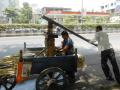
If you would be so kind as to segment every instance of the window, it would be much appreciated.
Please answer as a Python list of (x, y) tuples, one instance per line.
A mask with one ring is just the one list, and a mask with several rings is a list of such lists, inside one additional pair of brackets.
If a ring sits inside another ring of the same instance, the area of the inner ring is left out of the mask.
[(106, 8), (109, 6), (105, 5)]
[(111, 3), (111, 6), (113, 6), (113, 3)]
[(101, 9), (104, 9), (104, 6), (101, 6)]

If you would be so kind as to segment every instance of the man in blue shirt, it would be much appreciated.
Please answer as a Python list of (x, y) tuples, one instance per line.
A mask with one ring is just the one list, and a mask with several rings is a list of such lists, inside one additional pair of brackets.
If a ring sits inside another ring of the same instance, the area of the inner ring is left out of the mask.
[[(72, 40), (69, 36), (68, 32), (64, 31), (61, 33), (63, 39), (62, 44), (62, 48), (60, 50), (62, 53), (63, 51), (65, 55), (72, 55), (74, 52), (73, 48), (74, 49), (73, 41)], [(74, 83), (75, 81), (75, 75), (73, 70), (68, 71), (65, 73), (67, 73), (69, 77), (69, 81), (70, 83)]]
[(72, 39), (71, 39), (66, 31), (63, 31), (61, 34), (63, 39), (62, 46), (62, 48), (60, 50), (62, 53), (63, 51), (65, 55), (69, 55), (73, 54), (73, 50), (74, 48)]

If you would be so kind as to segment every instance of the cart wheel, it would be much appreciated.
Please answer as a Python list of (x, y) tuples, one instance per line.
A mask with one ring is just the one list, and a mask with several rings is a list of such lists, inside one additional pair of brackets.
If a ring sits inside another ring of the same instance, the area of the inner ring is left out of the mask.
[(59, 68), (53, 67), (52, 68), (48, 68), (42, 71), (38, 77), (36, 81), (36, 90), (61, 90), (67, 86), (68, 85), (67, 82), (66, 77), (64, 71)]
[(16, 77), (14, 76), (9, 76), (5, 78), (4, 81), (3, 85), (6, 90), (12, 90), (12, 87), (13, 89), (16, 84)]

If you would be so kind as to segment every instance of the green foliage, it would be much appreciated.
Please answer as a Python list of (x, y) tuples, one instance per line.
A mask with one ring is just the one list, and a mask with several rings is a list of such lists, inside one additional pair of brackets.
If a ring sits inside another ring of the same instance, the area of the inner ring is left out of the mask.
[[(72, 16), (64, 16), (63, 23), (63, 25), (78, 25), (82, 23), (82, 24), (95, 24), (108, 23), (109, 21), (109, 17), (105, 16), (83, 16), (78, 18), (78, 19), (74, 16), (70, 15)], [(81, 21), (82, 18), (82, 22)], [(85, 25), (83, 25), (83, 26), (84, 26)]]
[(110, 28), (114, 30), (120, 28), (120, 24), (101, 24), (97, 23), (99, 24), (87, 24), (73, 25), (66, 25), (64, 26), (72, 30), (73, 30), (75, 26), (76, 27), (81, 28), (83, 30), (95, 30), (95, 27), (98, 25), (102, 25), (104, 29), (105, 28), (107, 28), (105, 29)]
[(5, 26), (6, 25), (0, 25), (0, 31), (4, 31), (6, 29)]
[(74, 16), (65, 16), (63, 22), (64, 25), (74, 25), (78, 24), (78, 20), (75, 19)]
[[(41, 27), (39, 24), (0, 24), (0, 31), (5, 31), (7, 29), (14, 29), (27, 28), (34, 28), (39, 30)], [(46, 25), (46, 27), (47, 27), (47, 26)]]
[(6, 8), (4, 12), (7, 16), (7, 17), (11, 17), (12, 18), (16, 16), (17, 16), (17, 12), (16, 11), (17, 9), (10, 7), (12, 8)]
[(11, 18), (13, 23), (17, 20), (18, 16), (18, 9), (11, 7), (10, 8), (6, 8), (4, 11), (5, 15), (9, 18)]
[(19, 9), (19, 10), (15, 8), (11, 7), (5, 9), (4, 12), (5, 14), (8, 18), (12, 18), (12, 23), (29, 23), (31, 21), (32, 17), (32, 9), (29, 5), (29, 4), (25, 2), (24, 4), (23, 2), (23, 8)]
[(21, 9), (21, 13), (19, 17), (20, 24), (21, 23), (29, 23), (32, 18), (32, 9), (29, 5), (29, 4), (25, 2), (24, 4), (23, 2), (23, 8)]
[[(0, 24), (0, 31), (3, 31), (7, 29), (14, 29), (27, 28), (34, 28), (40, 30), (42, 28), (43, 29), (47, 29), (48, 26), (46, 25), (42, 25), (42, 26), (39, 24)], [(115, 28), (112, 30), (120, 28), (120, 24), (83, 24), (81, 25), (66, 25), (64, 26), (70, 29), (70, 30), (74, 30), (74, 27), (82, 28), (82, 30), (95, 30), (95, 27), (98, 25), (102, 25), (104, 29), (105, 27), (107, 29), (108, 28), (112, 28), (110, 29)]]
[(86, 21), (83, 22), (86, 24), (94, 24), (107, 23), (109, 21), (109, 17), (105, 17), (95, 16), (85, 16), (82, 18)]

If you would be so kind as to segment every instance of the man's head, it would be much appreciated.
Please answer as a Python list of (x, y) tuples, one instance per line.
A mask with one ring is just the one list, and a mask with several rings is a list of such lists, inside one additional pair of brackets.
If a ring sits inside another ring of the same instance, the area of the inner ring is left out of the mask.
[(102, 27), (103, 26), (100, 25), (96, 26), (96, 32), (102, 31)]
[(69, 37), (68, 32), (64, 31), (61, 33), (63, 39), (67, 39)]

